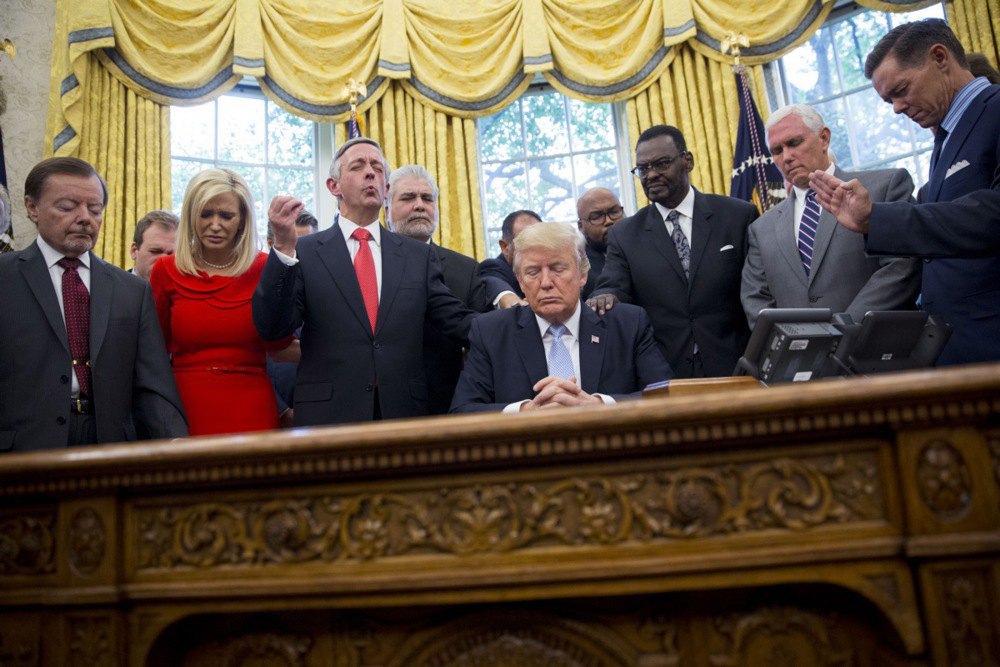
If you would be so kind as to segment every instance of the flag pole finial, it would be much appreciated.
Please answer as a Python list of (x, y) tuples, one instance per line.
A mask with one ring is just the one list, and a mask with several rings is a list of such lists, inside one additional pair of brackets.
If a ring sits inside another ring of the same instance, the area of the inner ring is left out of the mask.
[(0, 41), (0, 53), (6, 53), (12, 60), (15, 58), (17, 50), (13, 42), (9, 38), (5, 38)]
[(343, 90), (344, 95), (348, 97), (352, 115), (356, 114), (358, 99), (367, 96), (367, 91), (365, 84), (351, 77), (345, 85)]
[(747, 34), (731, 31), (722, 40), (720, 46), (722, 51), (733, 56), (734, 60), (733, 71), (742, 71), (743, 67), (740, 62), (741, 52), (741, 48), (747, 48), (751, 45)]

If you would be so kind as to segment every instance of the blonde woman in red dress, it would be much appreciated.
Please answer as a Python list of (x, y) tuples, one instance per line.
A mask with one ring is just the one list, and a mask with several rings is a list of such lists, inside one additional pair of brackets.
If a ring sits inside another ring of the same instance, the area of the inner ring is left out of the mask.
[(270, 343), (260, 338), (252, 321), (251, 299), (268, 255), (259, 251), (250, 190), (242, 177), (229, 169), (206, 169), (192, 178), (185, 192), (175, 254), (161, 259), (153, 268), (150, 281), (161, 325), (192, 436), (267, 430), (279, 427), (275, 395), (265, 370), (266, 354), (289, 348), (275, 359), (294, 361), (298, 347), (291, 347), (292, 337)]

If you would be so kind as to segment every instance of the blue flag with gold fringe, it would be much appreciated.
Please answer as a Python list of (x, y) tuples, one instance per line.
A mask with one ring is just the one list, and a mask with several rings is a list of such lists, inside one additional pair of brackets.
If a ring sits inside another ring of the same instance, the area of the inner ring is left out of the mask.
[(754, 102), (753, 97), (742, 71), (735, 73), (740, 107), (740, 113), (730, 192), (731, 196), (753, 203), (761, 213), (783, 200), (786, 195), (783, 177), (775, 165), (766, 144), (763, 122)]

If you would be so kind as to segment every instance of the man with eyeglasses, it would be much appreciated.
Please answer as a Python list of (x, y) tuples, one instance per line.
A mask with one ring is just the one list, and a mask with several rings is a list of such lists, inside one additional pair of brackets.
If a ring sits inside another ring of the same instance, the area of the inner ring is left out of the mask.
[(637, 141), (634, 172), (651, 204), (617, 223), (609, 233), (606, 263), (596, 290), (586, 303), (602, 315), (618, 301), (633, 303), (647, 309), (658, 343), (677, 378), (730, 376), (750, 334), (740, 299), (741, 274), (746, 255), (748, 226), (757, 218), (757, 207), (741, 200), (698, 192), (689, 184), (694, 159), (679, 128), (659, 124), (644, 131)]
[(577, 201), (578, 219), (578, 227), (586, 241), (585, 249), (590, 265), (587, 281), (581, 293), (582, 298), (587, 299), (595, 289), (605, 263), (608, 234), (613, 225), (623, 217), (624, 210), (617, 196), (609, 189), (598, 187), (584, 192)]

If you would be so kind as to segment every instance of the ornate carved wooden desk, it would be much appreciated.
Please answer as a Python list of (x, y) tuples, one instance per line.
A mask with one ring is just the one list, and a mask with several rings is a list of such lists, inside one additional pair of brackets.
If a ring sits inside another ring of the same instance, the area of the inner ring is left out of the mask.
[(0, 457), (0, 663), (7, 665), (113, 665), (562, 666), (996, 664), (1000, 648), (1000, 366), (647, 400), (603, 408), (510, 418), (494, 415), (420, 420), (176, 443), (106, 447)]

